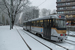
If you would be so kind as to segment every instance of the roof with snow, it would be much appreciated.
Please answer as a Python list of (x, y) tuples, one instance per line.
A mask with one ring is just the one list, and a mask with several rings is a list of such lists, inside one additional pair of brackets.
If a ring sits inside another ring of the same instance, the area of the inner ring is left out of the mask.
[(39, 18), (32, 19), (27, 21), (23, 21), (26, 22), (27, 22), (30, 21), (28, 22), (33, 21), (39, 20), (50, 19), (67, 19), (65, 18), (59, 18), (59, 17), (58, 13), (57, 15), (52, 15), (46, 16)]

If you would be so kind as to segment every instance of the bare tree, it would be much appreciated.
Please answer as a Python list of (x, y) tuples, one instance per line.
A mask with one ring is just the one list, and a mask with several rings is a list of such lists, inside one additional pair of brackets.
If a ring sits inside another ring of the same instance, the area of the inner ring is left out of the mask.
[(48, 15), (52, 14), (51, 13), (51, 10), (50, 9), (46, 10), (48, 11)]
[(43, 8), (42, 11), (42, 16), (46, 16), (47, 10), (48, 9)]
[(42, 16), (46, 16), (50, 15), (51, 11), (48, 9), (43, 8), (41, 12), (42, 14)]
[(0, 1), (4, 3), (1, 5), (5, 6), (6, 12), (4, 10), (4, 14), (5, 13), (9, 16), (10, 20), (10, 29), (13, 29), (14, 21), (15, 23), (15, 18), (17, 14), (22, 12), (24, 7), (29, 4), (29, 0), (1, 0), (3, 1)]
[(57, 14), (56, 10), (54, 9), (52, 13), (53, 14)]

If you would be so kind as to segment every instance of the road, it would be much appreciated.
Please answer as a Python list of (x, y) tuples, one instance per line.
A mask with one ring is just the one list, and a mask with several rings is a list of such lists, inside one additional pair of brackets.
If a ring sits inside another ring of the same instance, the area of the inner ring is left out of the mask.
[[(37, 36), (29, 32), (28, 32), (27, 31), (23, 30), (23, 28), (20, 27), (17, 27), (18, 30), (23, 37), (25, 39), (31, 48), (34, 48), (35, 47), (35, 48), (38, 48), (38, 47), (40, 45), (40, 46), (43, 45), (44, 47), (39, 47), (40, 49), (39, 50), (42, 50), (42, 48), (46, 47), (46, 48), (51, 48), (52, 50), (75, 50), (75, 41), (74, 41), (75, 37), (70, 37), (70, 36), (67, 36), (67, 40), (65, 40), (63, 43), (52, 42), (52, 41), (51, 42)], [(40, 41), (41, 43), (38, 44), (38, 41)], [(28, 38), (29, 36), (30, 38)], [(26, 39), (27, 37), (28, 39)], [(33, 41), (34, 43), (32, 43)], [(43, 43), (42, 45), (41, 43)], [(38, 50), (38, 49), (35, 49)], [(36, 38), (34, 39), (34, 38)], [(30, 40), (30, 39), (32, 39)], [(72, 38), (72, 39), (71, 39)], [(29, 39), (29, 40), (28, 40)], [(36, 39), (36, 40), (35, 40)], [(37, 40), (38, 40), (38, 41)], [(32, 44), (31, 43), (32, 43)], [(44, 45), (43, 44), (44, 44)], [(36, 46), (37, 45), (37, 46)], [(46, 46), (45, 45), (46, 45)], [(34, 50), (34, 49), (33, 49)], [(45, 49), (44, 50), (45, 50)]]

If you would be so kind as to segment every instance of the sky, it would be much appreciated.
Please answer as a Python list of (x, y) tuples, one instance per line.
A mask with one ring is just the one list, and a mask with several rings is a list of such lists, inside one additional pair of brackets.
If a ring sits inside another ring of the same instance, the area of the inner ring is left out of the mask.
[[(52, 11), (55, 9), (56, 10), (56, 0), (30, 0), (32, 3), (31, 5), (36, 6), (40, 9), (43, 9), (43, 8), (50, 9)], [(42, 2), (43, 4), (41, 4)], [(44, 2), (44, 3), (43, 2)], [(41, 5), (40, 4), (41, 4)], [(40, 5), (40, 6), (39, 5)]]

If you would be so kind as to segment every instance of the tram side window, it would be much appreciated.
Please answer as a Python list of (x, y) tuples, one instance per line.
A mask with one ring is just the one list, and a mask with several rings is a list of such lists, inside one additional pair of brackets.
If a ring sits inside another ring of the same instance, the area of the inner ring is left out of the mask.
[(36, 24), (36, 21), (33, 21), (32, 25), (35, 26), (36, 26), (37, 22)]
[(43, 20), (38, 20), (36, 21), (32, 21), (32, 26), (43, 27)]
[(40, 20), (39, 25), (41, 27), (43, 27), (43, 20)]
[(26, 26), (26, 23), (24, 23), (24, 26)]
[(26, 25), (29, 26), (30, 26), (30, 22), (27, 22)]
[(26, 27), (27, 25), (27, 21), (25, 25)]
[(34, 26), (34, 22), (32, 20), (31, 25), (32, 26)]
[(56, 19), (53, 19), (53, 27), (57, 27), (57, 23)]
[(35, 24), (36, 27), (37, 25), (37, 21), (36, 20), (34, 24)]
[(26, 24), (28, 27), (28, 22)]
[(35, 21), (34, 24), (34, 26), (39, 26), (39, 21)]
[(35, 22), (33, 20), (31, 26), (36, 26), (34, 24)]
[(39, 21), (37, 21), (36, 24), (36, 26), (39, 26)]
[(23, 26), (26, 26), (26, 23), (23, 23)]

